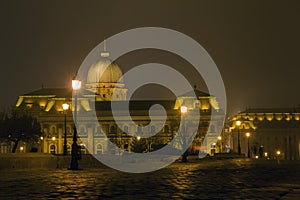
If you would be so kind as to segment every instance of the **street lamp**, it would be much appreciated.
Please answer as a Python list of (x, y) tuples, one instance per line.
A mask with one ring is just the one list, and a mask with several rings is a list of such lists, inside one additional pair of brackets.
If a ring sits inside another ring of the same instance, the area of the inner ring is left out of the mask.
[(78, 170), (78, 153), (77, 136), (77, 130), (76, 126), (77, 120), (77, 93), (78, 91), (81, 87), (81, 81), (76, 79), (72, 80), (72, 87), (74, 91), (75, 95), (75, 99), (74, 114), (74, 125), (73, 129), (74, 129), (73, 137), (73, 141), (71, 153), (71, 157), (70, 170)]
[(240, 139), (240, 135), (239, 126), (241, 125), (241, 121), (236, 121), (236, 123), (238, 130), (238, 154), (241, 155), (241, 150)]
[[(182, 138), (183, 142), (183, 148), (185, 147), (186, 143), (186, 138), (184, 137), (186, 133), (185, 121), (184, 116), (187, 113), (188, 109), (186, 106), (181, 106), (180, 109), (181, 115), (182, 113), (182, 117), (183, 121), (182, 119), (183, 124), (182, 131), (185, 133), (183, 134), (181, 133)], [(188, 149), (183, 153), (182, 158), (182, 162), (185, 162), (183, 163), (187, 162), (188, 150)]]
[(280, 164), (280, 158), (281, 152), (282, 151), (278, 150), (276, 152), (277, 163)]
[(188, 110), (186, 106), (181, 106), (180, 110), (182, 114), (185, 114), (187, 111)]
[(218, 138), (219, 149), (219, 153), (222, 153), (222, 147), (223, 149), (222, 145), (223, 147), (222, 142), (222, 140), (221, 142), (222, 138), (223, 137), (219, 136), (218, 136), (217, 140)]
[(41, 145), (40, 143), (41, 154), (43, 151), (43, 146), (44, 148), (43, 143), (44, 137), (42, 136), (40, 137), (40, 141)]
[(67, 155), (67, 130), (66, 121), (67, 111), (69, 108), (69, 104), (66, 103), (62, 104), (62, 105), (64, 112), (64, 142), (63, 151), (63, 155)]
[(248, 158), (250, 158), (250, 148), (249, 143), (250, 133), (248, 132), (247, 131), (246, 135), (248, 143)]
[(56, 148), (55, 143), (56, 137), (54, 136), (53, 135), (52, 140), (54, 143), (54, 149), (53, 154), (56, 154)]

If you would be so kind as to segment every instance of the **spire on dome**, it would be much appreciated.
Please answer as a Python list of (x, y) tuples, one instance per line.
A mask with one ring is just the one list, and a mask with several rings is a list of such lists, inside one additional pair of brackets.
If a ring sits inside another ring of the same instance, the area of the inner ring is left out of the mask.
[(104, 45), (103, 43), (104, 49), (103, 53), (102, 51), (101, 53), (101, 57), (109, 57), (109, 53), (110, 52), (106, 51), (106, 39), (104, 39)]

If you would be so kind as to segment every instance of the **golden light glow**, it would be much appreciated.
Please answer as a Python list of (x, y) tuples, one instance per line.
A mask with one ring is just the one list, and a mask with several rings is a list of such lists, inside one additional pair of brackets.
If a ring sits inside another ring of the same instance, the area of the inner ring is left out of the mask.
[(137, 137), (138, 142), (141, 138), (140, 136), (137, 136)]
[(258, 156), (256, 154), (255, 158), (258, 159)]
[(24, 147), (20, 147), (20, 151), (23, 151), (24, 149)]
[(90, 100), (84, 99), (82, 101), (81, 99), (81, 104), (83, 108), (87, 111), (90, 111), (91, 109), (89, 101)]
[(51, 108), (55, 105), (55, 101), (54, 100), (50, 100), (52, 101), (49, 101), (45, 109), (46, 112), (47, 110), (47, 112), (51, 110)]
[(281, 153), (279, 150), (275, 153), (278, 155), (282, 154)]
[(252, 121), (255, 119), (255, 116), (252, 114), (249, 114), (248, 118), (251, 122)]
[(218, 140), (221, 140), (223, 138), (220, 136), (218, 136)]
[(24, 97), (19, 97), (17, 103), (16, 102), (16, 107), (19, 107), (22, 103), (24, 99)]
[(65, 111), (69, 109), (69, 104), (65, 103), (63, 103), (62, 106), (64, 111)]
[(259, 121), (263, 121), (264, 119), (264, 114), (260, 113), (258, 115), (257, 113), (257, 118)]
[(40, 140), (43, 140), (44, 139), (42, 135), (40, 138)]
[(186, 113), (187, 111), (187, 107), (185, 106), (181, 106), (180, 110), (182, 114), (183, 113)]
[(52, 141), (55, 141), (56, 139), (56, 137), (52, 137)]
[(246, 134), (246, 137), (250, 137), (250, 133), (248, 131)]
[(81, 87), (81, 81), (79, 80), (72, 80), (72, 86), (73, 90), (79, 90)]
[(272, 113), (268, 113), (267, 115), (266, 113), (266, 118), (268, 121), (272, 121), (273, 119), (273, 114)]
[(237, 120), (239, 121), (236, 121), (236, 125), (239, 126), (241, 125), (241, 121)]
[(267, 157), (268, 155), (267, 151), (266, 153), (265, 151), (264, 156)]
[(42, 99), (39, 103), (39, 105), (42, 109), (43, 108), (46, 106), (47, 102), (48, 101), (44, 100), (42, 102)]
[(280, 121), (281, 119), (282, 121), (282, 114), (280, 113), (276, 113), (275, 116), (276, 120)]

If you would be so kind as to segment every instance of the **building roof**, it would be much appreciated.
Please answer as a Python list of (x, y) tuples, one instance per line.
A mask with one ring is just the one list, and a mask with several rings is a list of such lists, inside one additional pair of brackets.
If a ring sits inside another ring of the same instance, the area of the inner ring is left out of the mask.
[(105, 57), (101, 57), (98, 61), (91, 66), (88, 72), (87, 81), (88, 84), (95, 83), (116, 83), (120, 80), (122, 82), (123, 82), (122, 77), (123, 74), (121, 69), (120, 68), (116, 63), (111, 61), (109, 58)]
[[(25, 94), (19, 96), (25, 97), (42, 96), (49, 96), (59, 98), (71, 98), (72, 96), (72, 89), (68, 88), (42, 88)], [(94, 93), (84, 89), (82, 89), (80, 94), (83, 95), (94, 95)]]
[(182, 95), (180, 96), (193, 96), (194, 94), (198, 97), (207, 97), (211, 96), (211, 95), (202, 91), (195, 89), (192, 91), (188, 91), (190, 92), (185, 93)]
[(288, 108), (248, 108), (244, 111), (240, 112), (243, 113), (293, 113), (298, 112), (296, 113), (300, 112), (300, 107), (292, 107)]
[[(153, 105), (158, 104), (162, 106), (167, 110), (173, 110), (175, 102), (176, 101), (170, 100), (155, 100), (149, 101), (137, 100), (133, 100), (129, 102), (129, 106), (130, 110), (149, 110), (149, 108)], [(111, 101), (96, 101), (95, 104), (95, 109), (98, 110), (111, 110)], [(126, 109), (126, 101), (114, 101), (113, 103), (115, 104), (116, 108), (120, 109), (118, 110)]]

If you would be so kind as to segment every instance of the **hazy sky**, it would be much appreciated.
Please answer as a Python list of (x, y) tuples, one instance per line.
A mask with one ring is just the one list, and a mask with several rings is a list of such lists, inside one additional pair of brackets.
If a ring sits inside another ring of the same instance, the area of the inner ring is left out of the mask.
[[(0, 5), (0, 20), (1, 24), (0, 39), (1, 43), (0, 62), (0, 88), (1, 92), (0, 105), (4, 107), (14, 104), (18, 95), (41, 88), (42, 83), (45, 87), (66, 87), (77, 69), (90, 51), (104, 39), (120, 32), (133, 28), (150, 26), (170, 28), (188, 35), (200, 43), (209, 53), (221, 72), (226, 88), (229, 113), (233, 113), (248, 107), (291, 107), (300, 105), (300, 92), (299, 88), (300, 66), (299, 54), (300, 40), (300, 1), (173, 1), (139, 1), (63, 1), (59, 0), (53, 1), (21, 1), (1, 0)], [(146, 50), (142, 56), (131, 55), (120, 59), (120, 65), (125, 71), (133, 65), (155, 60), (170, 64), (185, 65), (183, 61), (170, 58), (165, 60), (157, 51), (149, 58)], [(201, 84), (192, 78), (195, 83), (201, 88)]]

